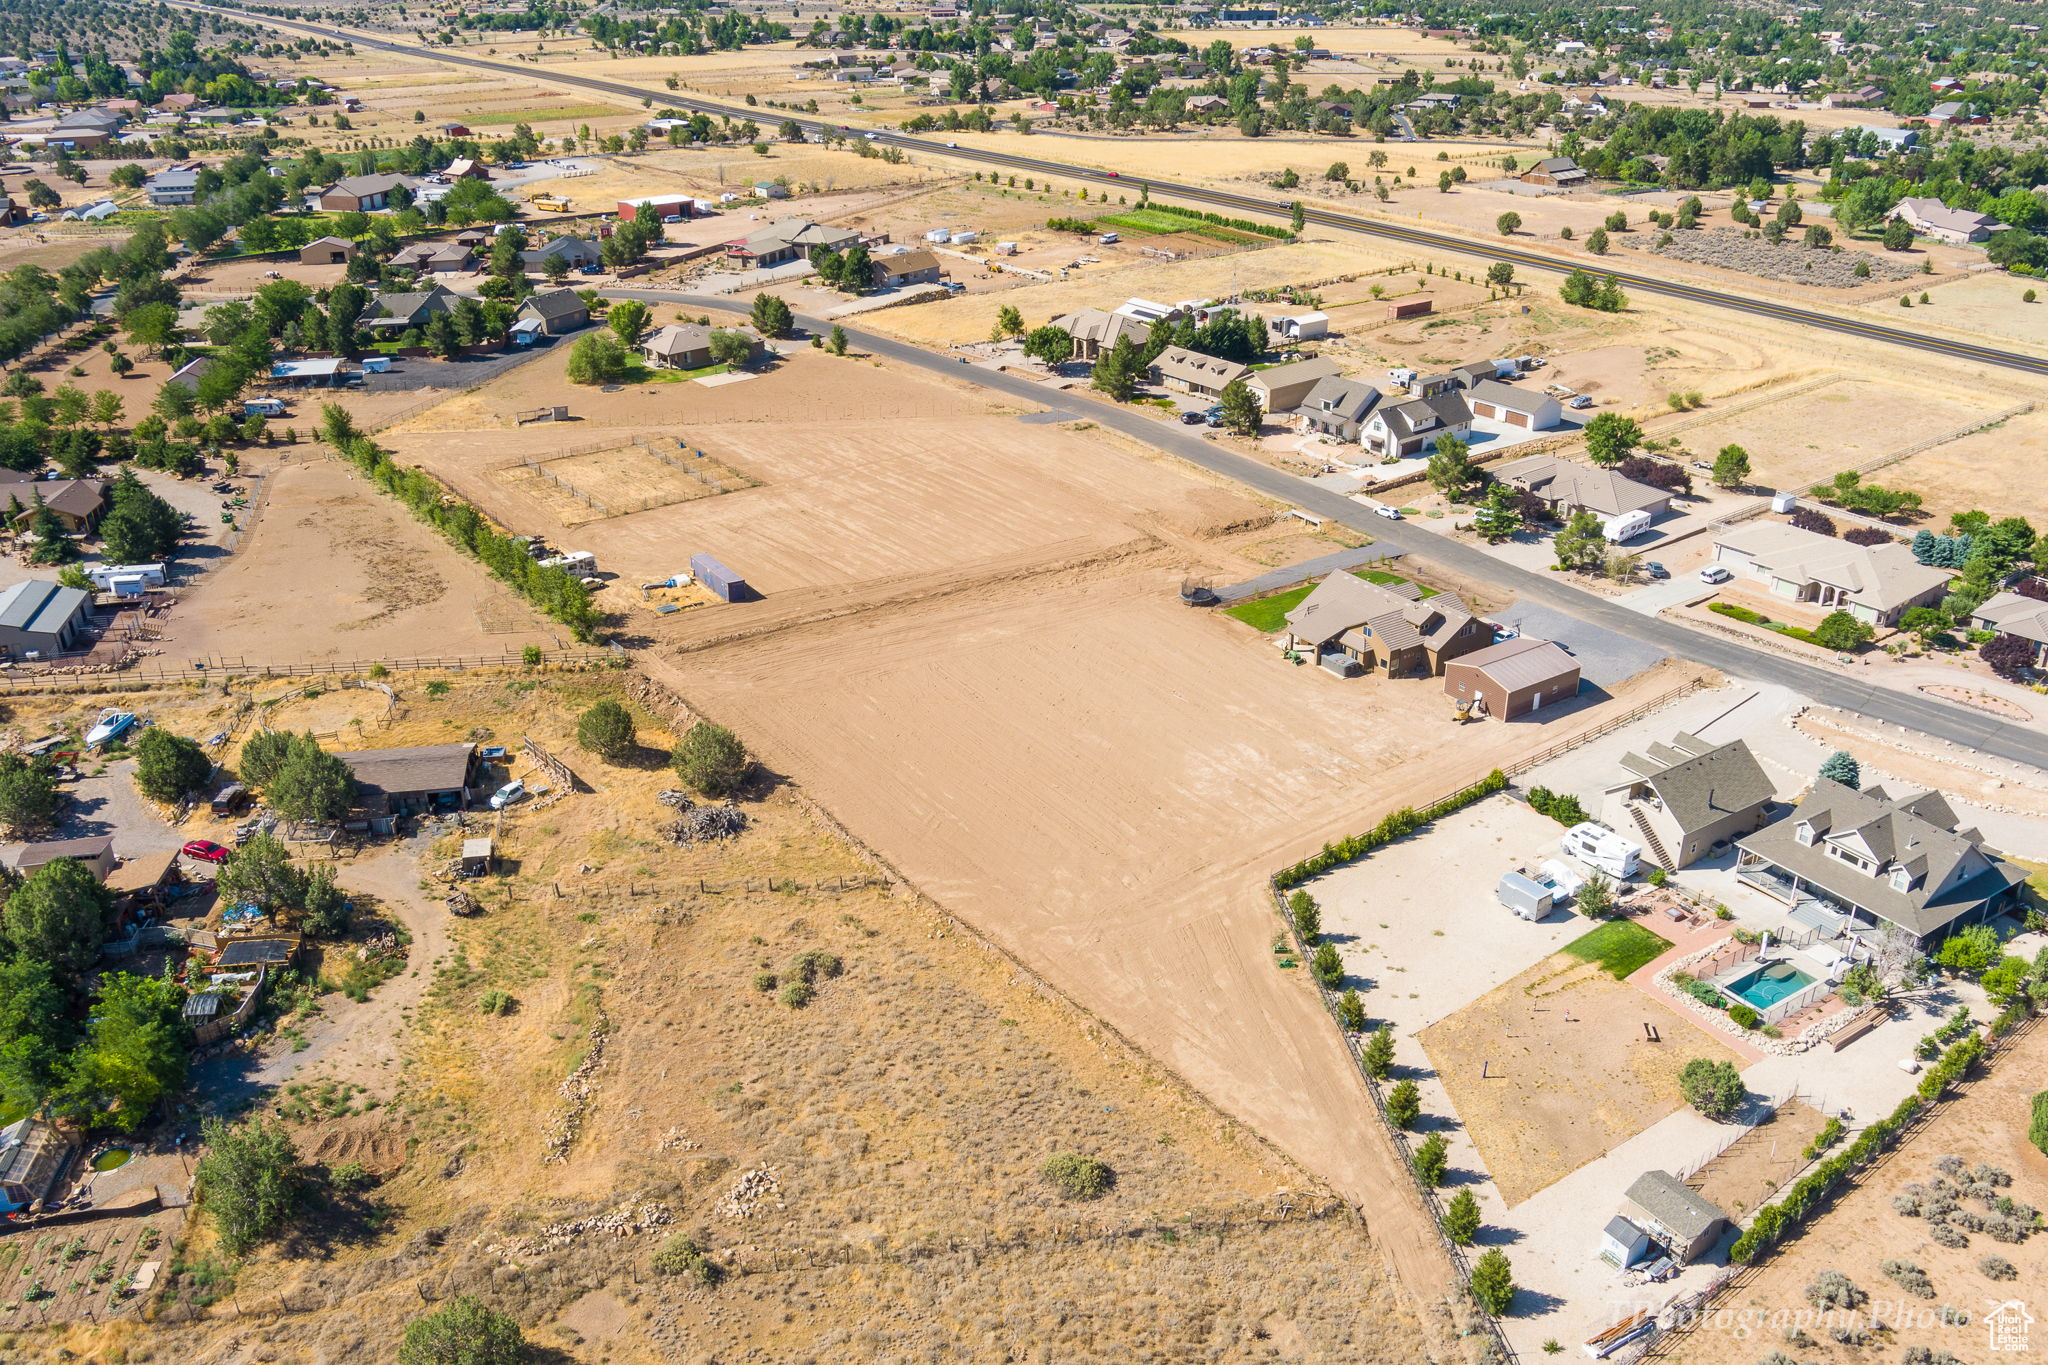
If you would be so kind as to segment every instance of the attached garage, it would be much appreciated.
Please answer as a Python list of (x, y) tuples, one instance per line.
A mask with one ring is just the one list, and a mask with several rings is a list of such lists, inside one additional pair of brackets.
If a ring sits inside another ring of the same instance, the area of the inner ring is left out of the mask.
[(1467, 399), (1476, 418), (1494, 420), (1508, 426), (1530, 430), (1548, 430), (1560, 425), (1563, 413), (1556, 399), (1493, 380), (1484, 380), (1471, 387)]

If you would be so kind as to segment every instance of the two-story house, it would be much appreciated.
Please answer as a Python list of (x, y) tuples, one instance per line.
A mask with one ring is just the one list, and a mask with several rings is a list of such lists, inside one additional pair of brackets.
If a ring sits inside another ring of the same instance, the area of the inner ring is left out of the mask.
[(1669, 744), (1652, 743), (1644, 753), (1627, 752), (1620, 761), (1626, 777), (1605, 787), (1602, 809), (1603, 822), (1626, 837), (1640, 837), (1652, 859), (1668, 871), (1676, 871), (1712, 853), (1718, 847), (1764, 826), (1774, 807), (1775, 787), (1742, 739), (1714, 745), (1690, 734), (1678, 733)]

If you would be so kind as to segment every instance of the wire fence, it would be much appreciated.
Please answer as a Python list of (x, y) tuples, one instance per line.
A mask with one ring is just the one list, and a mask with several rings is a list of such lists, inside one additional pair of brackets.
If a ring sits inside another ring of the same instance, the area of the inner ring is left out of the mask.
[(245, 658), (209, 658), (188, 661), (182, 668), (164, 666), (83, 673), (56, 672), (0, 677), (0, 695), (61, 691), (115, 691), (134, 686), (219, 682), (230, 678), (368, 675), (380, 668), (387, 672), (416, 672), (512, 669), (609, 667), (618, 665), (621, 655), (611, 650), (535, 649), (530, 656), (523, 648), (492, 655), (278, 662), (253, 662)]

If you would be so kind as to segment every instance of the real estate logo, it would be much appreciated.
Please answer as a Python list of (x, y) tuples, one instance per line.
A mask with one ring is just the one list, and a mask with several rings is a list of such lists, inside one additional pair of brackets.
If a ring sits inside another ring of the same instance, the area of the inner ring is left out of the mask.
[(2029, 1326), (2033, 1320), (2022, 1301), (2010, 1300), (1998, 1305), (1986, 1315), (1990, 1349), (1994, 1351), (2029, 1351)]

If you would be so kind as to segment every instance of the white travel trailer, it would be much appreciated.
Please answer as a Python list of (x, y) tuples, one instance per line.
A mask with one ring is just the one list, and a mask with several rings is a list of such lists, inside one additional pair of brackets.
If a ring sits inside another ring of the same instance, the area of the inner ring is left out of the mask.
[(1626, 879), (1635, 875), (1640, 865), (1641, 847), (1602, 825), (1588, 822), (1571, 827), (1564, 836), (1561, 847), (1564, 853), (1615, 879)]

